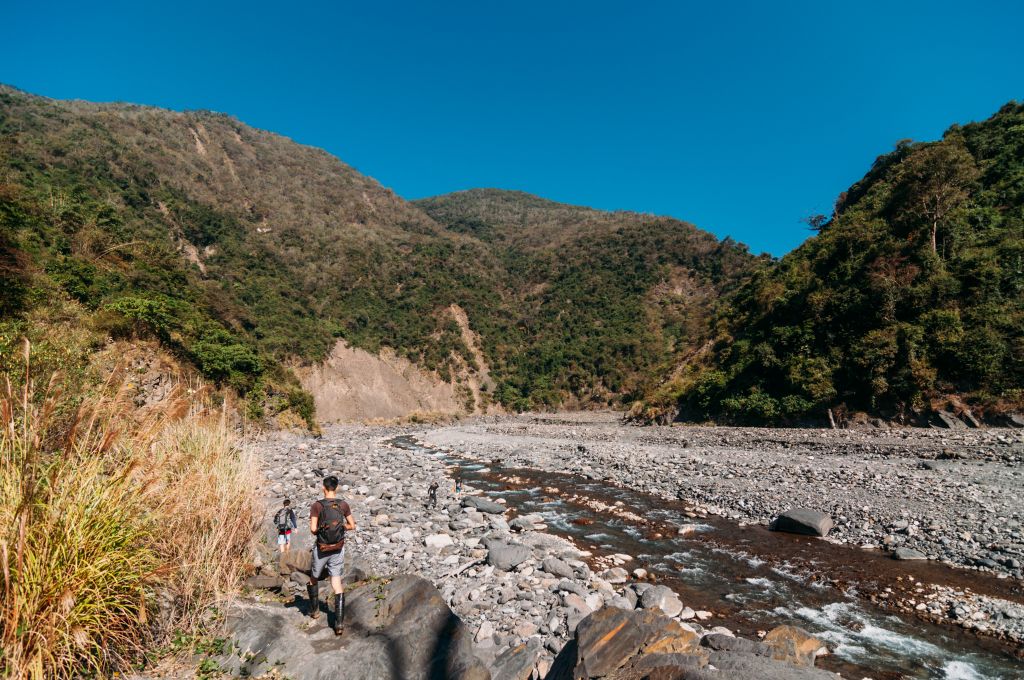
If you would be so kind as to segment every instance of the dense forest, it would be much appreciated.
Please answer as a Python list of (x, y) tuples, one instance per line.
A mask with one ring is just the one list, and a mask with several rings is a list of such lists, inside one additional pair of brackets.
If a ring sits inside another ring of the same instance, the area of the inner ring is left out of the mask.
[(505, 378), (498, 398), (515, 409), (628, 403), (652, 387), (671, 366), (693, 353), (704, 339), (713, 302), (737, 285), (757, 262), (740, 243), (719, 240), (689, 224), (669, 218), (623, 212), (607, 212), (557, 203), (521, 192), (479, 189), (419, 201), (415, 203), (451, 231), (472, 236), (486, 243), (506, 274), (508, 299), (516, 313), (515, 331), (523, 340), (520, 351), (492, 351)]
[(290, 409), (312, 423), (312, 401), (287, 367), (323, 359), (337, 340), (374, 352), (385, 346), (450, 382), (479, 367), (447, 310), (454, 303), (465, 309), (494, 381), (489, 399), (510, 409), (624, 406), (641, 422), (681, 419), (744, 423), (819, 423), (865, 412), (907, 422), (923, 422), (938, 408), (992, 417), (1021, 407), (1024, 395), (1024, 105), (1008, 104), (989, 120), (950, 128), (937, 143), (900, 142), (837, 200), (833, 215), (808, 218), (815, 235), (781, 260), (751, 255), (744, 246), (671, 218), (564, 205), (519, 192), (481, 188), (409, 203), (329, 154), (250, 127), (222, 114), (50, 100), (0, 86), (0, 358), (11, 356), (23, 335), (37, 342), (38, 371), (74, 368), (106, 338), (155, 338), (206, 378), (246, 396), (253, 415)]
[[(55, 101), (0, 86), (0, 357), (10, 357), (20, 337), (28, 335), (53, 367), (77, 365), (104, 338), (154, 337), (209, 379), (248, 396), (252, 411), (292, 409), (312, 420), (311, 402), (286, 366), (321, 360), (339, 338), (372, 352), (387, 346), (445, 379), (456, 380), (455, 367), (476, 364), (446, 310), (453, 302), (465, 309), (496, 381), (492, 399), (511, 409), (619, 405), (650, 388), (701, 340), (713, 300), (737, 284), (756, 260), (740, 244), (720, 241), (678, 220), (565, 206), (514, 192), (467, 192), (413, 205), (328, 154), (211, 112), (175, 112), (134, 105)], [(72, 343), (57, 327), (81, 330)]]
[(722, 299), (715, 312), (713, 345), (697, 359), (677, 367), (672, 377), (634, 406), (634, 415), (647, 419), (671, 417), (744, 423), (823, 422), (861, 411), (904, 422), (927, 422), (930, 412), (941, 408), (998, 421), (1001, 414), (1024, 405), (1024, 106), (1011, 102), (987, 121), (949, 128), (939, 142), (922, 143), (900, 142), (893, 151), (878, 158), (866, 176), (838, 198), (833, 215), (811, 217), (807, 223), (818, 233), (776, 263), (765, 264), (738, 291)]

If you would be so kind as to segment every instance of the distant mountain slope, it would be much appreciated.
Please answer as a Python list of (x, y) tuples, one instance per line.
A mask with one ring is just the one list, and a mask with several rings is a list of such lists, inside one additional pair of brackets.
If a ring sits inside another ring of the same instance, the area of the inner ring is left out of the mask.
[(722, 329), (711, 354), (679, 367), (671, 380), (645, 396), (634, 412), (646, 419), (679, 410), (684, 418), (740, 422), (827, 422), (827, 407), (837, 414), (859, 410), (911, 422), (924, 422), (930, 409), (972, 410), (998, 420), (998, 414), (1024, 405), (1024, 105), (1010, 103), (987, 121), (949, 128), (939, 143), (899, 143), (895, 151), (879, 157), (867, 175), (838, 199), (834, 216), (818, 222), (820, 233), (772, 266), (765, 267), (718, 308), (716, 325)]
[[(602, 405), (626, 398), (699, 340), (709, 300), (735, 282), (753, 259), (736, 243), (719, 244), (713, 237), (675, 220), (568, 207), (517, 193), (514, 203), (538, 205), (517, 237), (502, 213), (475, 199), (494, 235), (450, 223), (435, 207), (453, 200), (445, 197), (413, 205), (326, 153), (211, 112), (175, 112), (139, 106), (51, 100), (0, 86), (0, 270), (5, 286), (0, 298), (0, 354), (12, 351), (16, 337), (40, 319), (39, 308), (59, 315), (62, 300), (81, 306), (98, 333), (116, 336), (151, 335), (196, 365), (205, 376), (257, 397), (252, 403), (305, 404), (287, 364), (317, 362), (329, 356), (337, 340), (374, 353), (384, 346), (465, 390), (487, 390), (508, 407), (522, 408), (594, 401)], [(480, 393), (463, 393), (465, 404), (479, 403)]]
[(412, 202), (452, 231), (471, 235), (483, 241), (521, 249), (532, 249), (550, 247), (579, 237), (583, 234), (609, 230), (645, 217), (636, 213), (603, 211), (585, 207), (560, 203), (524, 192), (489, 188), (467, 190), (419, 200)]
[(625, 212), (608, 212), (553, 202), (523, 192), (477, 189), (416, 201), (416, 205), (452, 231), (473, 236), (487, 242), (507, 273), (507, 288), (517, 314), (514, 325), (527, 341), (523, 350), (503, 358), (504, 382), (502, 399), (505, 403), (559, 405), (567, 395), (601, 404), (621, 395), (627, 401), (650, 385), (681, 358), (692, 353), (707, 339), (709, 311), (718, 297), (735, 286), (756, 262), (743, 245), (719, 239), (677, 219)]

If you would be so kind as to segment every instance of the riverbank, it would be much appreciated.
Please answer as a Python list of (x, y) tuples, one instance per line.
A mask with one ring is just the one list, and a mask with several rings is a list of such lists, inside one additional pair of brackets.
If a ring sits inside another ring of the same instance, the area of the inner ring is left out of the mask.
[(827, 540), (875, 550), (906, 548), (945, 564), (1024, 580), (1024, 430), (822, 430), (710, 427), (635, 427), (621, 425), (616, 414), (564, 414), (550, 417), (524, 416), (454, 425), (426, 432), (426, 441), (481, 460), (500, 459), (503, 465), (570, 473), (605, 480), (663, 498), (686, 501), (736, 521), (766, 524), (788, 507), (808, 507), (829, 513), (836, 523)]
[[(271, 483), (272, 502), (288, 496), (298, 512), (300, 527), (308, 521), (308, 506), (320, 496), (320, 480), (324, 474), (337, 474), (341, 481), (340, 493), (351, 503), (359, 528), (347, 547), (350, 558), (369, 574), (416, 573), (435, 584), (448, 604), (473, 632), (476, 653), (489, 664), (503, 651), (534, 639), (537, 650), (536, 666), (543, 676), (582, 618), (616, 595), (612, 586), (591, 571), (585, 560), (588, 554), (567, 541), (543, 531), (543, 526), (520, 516), (509, 523), (503, 504), (485, 501), (468, 486), (459, 494), (440, 459), (387, 445), (388, 438), (408, 433), (402, 428), (333, 427), (326, 429), (322, 440), (297, 440), (287, 436), (262, 443), (266, 474)], [(307, 531), (298, 530), (293, 550), (307, 550), (312, 543)], [(437, 506), (428, 503), (428, 488), (433, 481), (439, 484)], [(298, 596), (305, 596), (298, 584), (291, 587)], [(487, 558), (491, 553), (501, 554), (497, 560)]]
[[(503, 500), (520, 507), (524, 485), (510, 476), (489, 486), (491, 503), (464, 500), (454, 494), (446, 461), (426, 451), (393, 447), (395, 437), (414, 435), (485, 464), (494, 459), (539, 470), (561, 466), (581, 479), (612, 477), (616, 482), (638, 486), (693, 482), (694, 472), (652, 475), (652, 461), (661, 461), (650, 450), (673, 446), (665, 441), (684, 434), (674, 428), (626, 428), (589, 413), (586, 420), (512, 418), (455, 425), (426, 432), (405, 428), (331, 427), (317, 440), (281, 435), (260, 444), (271, 492), (270, 507), (287, 495), (299, 510), (300, 526), (305, 520), (305, 510), (318, 494), (322, 474), (339, 473), (345, 494), (351, 501), (361, 528), (351, 540), (350, 557), (362, 561), (369, 573), (417, 573), (429, 579), (473, 632), (478, 654), (489, 662), (520, 643), (534, 645), (538, 671), (548, 668), (580, 619), (596, 607), (635, 605), (653, 584), (631, 573), (638, 565), (630, 555), (591, 554), (585, 542), (569, 542), (547, 531), (540, 516), (517, 517), (499, 511)], [(920, 604), (939, 607), (943, 618), (959, 609), (966, 624), (991, 636), (1014, 632), (1014, 608), (1004, 611), (1008, 602), (953, 590), (932, 590), (925, 579), (905, 580), (900, 576), (900, 586), (884, 596), (915, 612)], [(728, 622), (726, 608), (700, 604), (704, 601), (681, 588), (647, 599), (698, 632)], [(747, 431), (702, 431), (687, 431), (694, 448), (675, 446), (705, 459), (711, 458), (694, 434), (715, 442), (718, 437), (748, 437), (740, 447), (765, 436)], [(746, 522), (743, 514), (707, 501), (676, 502), (690, 510), (695, 525), (716, 519), (714, 511)], [(507, 546), (508, 563), (500, 566), (489, 562), (495, 539)], [(715, 457), (697, 478), (712, 484), (711, 471), (733, 474)], [(780, 448), (809, 433), (770, 431)], [(432, 480), (441, 483), (438, 507), (427, 507), (427, 489)], [(787, 469), (778, 453), (763, 452), (754, 455), (777, 458), (782, 476)], [(308, 547), (308, 537), (299, 530), (295, 550)], [(630, 459), (614, 456), (615, 449), (632, 452)], [(750, 568), (747, 581), (759, 582), (758, 573)], [(770, 502), (752, 497), (747, 504)], [(302, 598), (298, 583), (289, 587)], [(612, 472), (598, 475), (599, 465)], [(857, 542), (846, 541), (854, 552)], [(1008, 586), (1016, 581), (1006, 574)]]

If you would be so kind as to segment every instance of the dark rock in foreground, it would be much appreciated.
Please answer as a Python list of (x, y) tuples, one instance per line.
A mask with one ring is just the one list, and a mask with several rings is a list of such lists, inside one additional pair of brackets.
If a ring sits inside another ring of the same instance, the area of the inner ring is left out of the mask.
[(523, 643), (508, 649), (497, 657), (491, 668), (491, 680), (529, 680), (532, 676), (541, 652), (541, 643), (539, 638), (532, 638)]
[(304, 617), (305, 609), (252, 602), (237, 602), (226, 612), (226, 632), (235, 644), (236, 653), (222, 662), (222, 669), (250, 676), (259, 676), (275, 668), (284, 676), (306, 680), (324, 680), (340, 677), (362, 680), (426, 680), (434, 678), (448, 678), (462, 680), (490, 680), (490, 673), (474, 654), (471, 633), (447, 605), (435, 587), (424, 579), (409, 575), (400, 575), (388, 580), (370, 580), (347, 591), (345, 634), (338, 638), (326, 625), (329, 617), (322, 613), (318, 622), (308, 627), (309, 619)]
[(833, 520), (828, 514), (818, 511), (802, 508), (793, 508), (779, 515), (771, 525), (771, 530), (790, 533), (823, 537), (827, 535), (833, 526)]

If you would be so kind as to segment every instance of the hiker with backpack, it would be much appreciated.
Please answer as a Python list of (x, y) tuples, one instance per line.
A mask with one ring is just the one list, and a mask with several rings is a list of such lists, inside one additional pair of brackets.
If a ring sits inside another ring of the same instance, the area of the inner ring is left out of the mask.
[(282, 506), (275, 515), (273, 520), (274, 524), (278, 531), (278, 546), (281, 553), (286, 553), (290, 551), (291, 537), (293, 530), (297, 529), (297, 520), (295, 512), (290, 507), (290, 499), (285, 499)]
[(334, 475), (323, 478), (324, 498), (317, 501), (310, 507), (310, 530), (315, 539), (312, 551), (311, 578), (308, 590), (310, 605), (309, 617), (316, 619), (319, 615), (319, 581), (323, 576), (325, 571), (330, 578), (334, 599), (335, 618), (333, 627), (336, 635), (341, 635), (344, 615), (344, 589), (342, 579), (345, 552), (344, 548), (346, 531), (354, 531), (356, 527), (349, 503), (336, 497), (338, 479)]
[(437, 502), (437, 496), (439, 487), (439, 483), (435, 480), (429, 485), (428, 490), (428, 505), (431, 507), (436, 508)]

